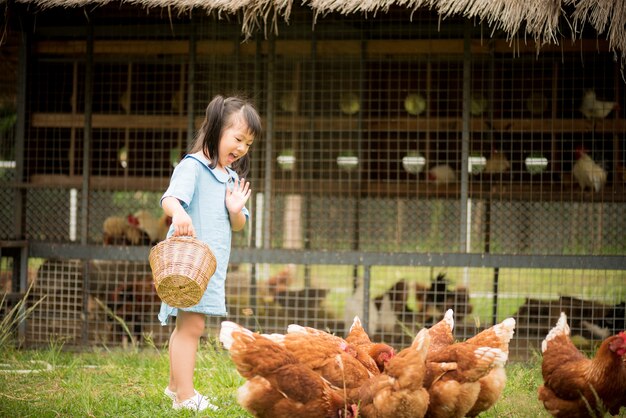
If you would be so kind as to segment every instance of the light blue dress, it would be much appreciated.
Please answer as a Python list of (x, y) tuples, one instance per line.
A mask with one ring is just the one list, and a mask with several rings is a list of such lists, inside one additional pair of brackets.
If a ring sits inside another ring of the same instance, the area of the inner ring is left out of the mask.
[[(225, 205), (225, 199), (226, 187), (233, 187), (238, 175), (232, 170), (227, 167), (227, 174), (217, 169), (209, 168), (210, 161), (200, 154), (187, 155), (175, 168), (168, 188), (161, 199), (171, 196), (176, 197), (190, 216), (198, 239), (208, 244), (216, 257), (217, 265), (215, 273), (211, 278), (203, 296), (198, 304), (181, 310), (202, 313), (208, 315), (223, 316), (227, 315), (225, 300), (225, 282), (231, 247), (232, 231), (228, 211)], [(167, 325), (170, 316), (176, 316), (179, 308), (172, 307), (162, 302), (158, 318), (162, 325)], [(242, 212), (249, 219), (249, 211), (244, 207)], [(168, 239), (174, 233), (171, 226), (167, 235)]]

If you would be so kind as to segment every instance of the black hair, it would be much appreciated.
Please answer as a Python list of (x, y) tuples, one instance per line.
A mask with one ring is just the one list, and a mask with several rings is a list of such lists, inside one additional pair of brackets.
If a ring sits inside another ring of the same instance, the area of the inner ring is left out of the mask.
[[(261, 136), (262, 128), (261, 119), (257, 111), (250, 101), (240, 96), (225, 97), (217, 94), (208, 105), (205, 112), (205, 118), (200, 128), (190, 149), (190, 153), (201, 151), (211, 160), (210, 167), (215, 168), (219, 158), (219, 144), (222, 132), (231, 126), (235, 121), (238, 113), (247, 126), (249, 134), (255, 139)], [(248, 153), (240, 159), (234, 162), (231, 168), (237, 172), (239, 176), (244, 177), (248, 174), (250, 167), (250, 158)]]

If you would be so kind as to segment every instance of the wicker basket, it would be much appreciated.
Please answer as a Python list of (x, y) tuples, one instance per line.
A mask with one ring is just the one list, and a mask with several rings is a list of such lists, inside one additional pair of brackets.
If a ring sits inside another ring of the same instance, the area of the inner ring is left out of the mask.
[(208, 245), (192, 237), (171, 237), (155, 245), (150, 251), (149, 258), (156, 290), (161, 300), (173, 307), (180, 308), (186, 308), (197, 304), (204, 293), (211, 277), (215, 272), (217, 263), (213, 253)]

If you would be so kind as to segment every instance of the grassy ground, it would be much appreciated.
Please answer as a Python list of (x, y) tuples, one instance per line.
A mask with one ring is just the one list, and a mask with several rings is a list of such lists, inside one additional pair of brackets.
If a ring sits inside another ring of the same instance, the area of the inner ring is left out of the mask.
[[(58, 344), (51, 344), (48, 348), (37, 350), (15, 350), (6, 348), (1, 352), (0, 381), (0, 417), (123, 417), (209, 416), (221, 418), (246, 417), (250, 416), (236, 403), (236, 389), (244, 382), (233, 366), (227, 354), (212, 341), (202, 343), (199, 353), (195, 378), (196, 387), (201, 393), (210, 394), (216, 398), (221, 411), (208, 414), (198, 414), (188, 411), (179, 412), (171, 410), (171, 402), (162, 393), (168, 378), (168, 360), (167, 349), (148, 344), (143, 349), (111, 350), (104, 348), (80, 352), (67, 352)], [(489, 411), (483, 413), (480, 417), (546, 417), (547, 415), (537, 400), (536, 391), (541, 379), (539, 363), (535, 362), (508, 364), (507, 369), (508, 377), (507, 386), (500, 401)], [(19, 370), (34, 370), (28, 373)]]

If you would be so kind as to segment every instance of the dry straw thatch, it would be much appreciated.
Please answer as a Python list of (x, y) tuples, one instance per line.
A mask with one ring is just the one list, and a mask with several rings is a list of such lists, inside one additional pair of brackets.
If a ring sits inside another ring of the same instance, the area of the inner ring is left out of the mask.
[[(487, 23), (495, 30), (502, 30), (511, 39), (517, 36), (528, 37), (536, 42), (538, 48), (547, 43), (557, 43), (561, 37), (560, 28), (566, 25), (574, 38), (580, 36), (585, 25), (591, 25), (600, 36), (606, 36), (611, 51), (621, 56), (622, 64), (626, 61), (626, 0), (302, 0), (302, 4), (311, 8), (317, 17), (330, 13), (351, 14), (360, 13), (371, 15), (387, 12), (391, 6), (405, 7), (410, 10), (427, 9), (435, 10), (442, 19), (453, 16), (461, 16)], [(276, 31), (278, 20), (288, 21), (294, 0), (116, 0), (116, 2), (139, 5), (146, 8), (161, 7), (180, 12), (186, 12), (193, 9), (203, 9), (210, 13), (225, 14), (237, 14), (241, 16), (242, 32), (247, 38), (260, 28), (267, 34), (268, 30)], [(42, 7), (72, 7), (112, 3), (112, 0), (16, 0), (25, 3), (34, 3)]]

